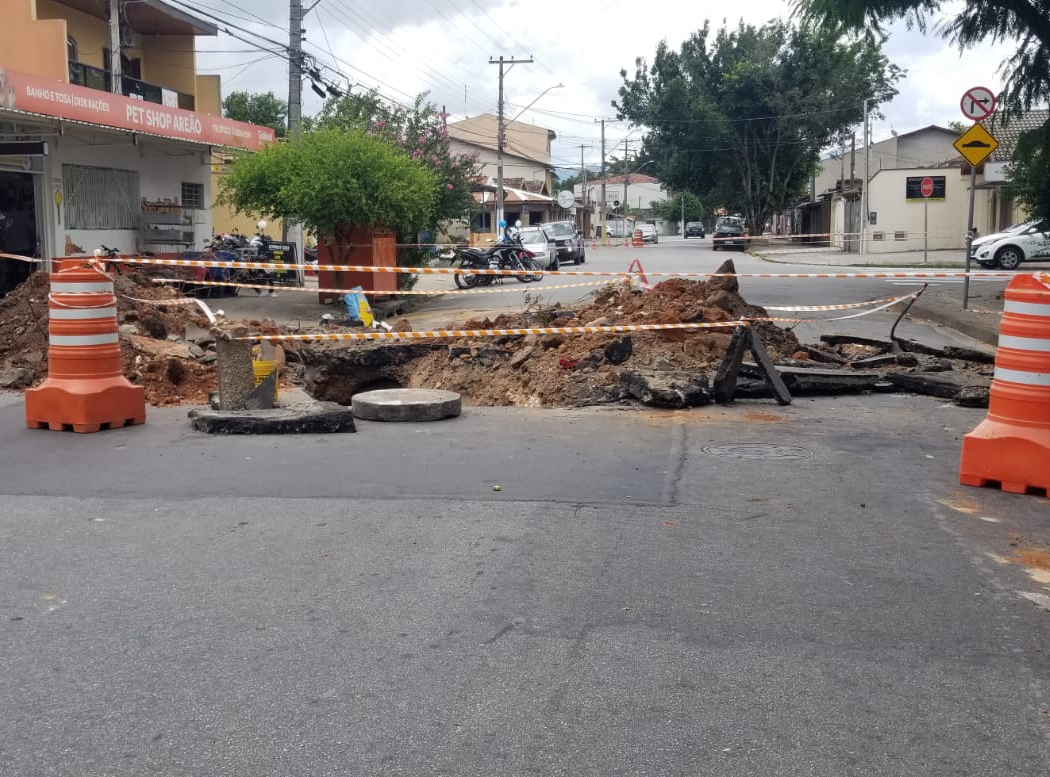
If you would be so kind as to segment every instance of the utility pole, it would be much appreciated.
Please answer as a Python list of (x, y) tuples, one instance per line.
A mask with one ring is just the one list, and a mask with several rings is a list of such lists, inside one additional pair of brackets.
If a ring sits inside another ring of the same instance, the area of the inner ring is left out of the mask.
[[(302, 0), (290, 0), (289, 23), (289, 81), (287, 121), (289, 138), (295, 140), (300, 137), (301, 121), (301, 98), (303, 63), (302, 45), (304, 36)], [(304, 242), (302, 225), (283, 221), (283, 239), (296, 244), (297, 261), (302, 261)], [(305, 272), (300, 268), (297, 272), (300, 284), (305, 281)]]
[(600, 217), (602, 244), (604, 246), (608, 246), (607, 221), (606, 177), (605, 160), (606, 153), (605, 138), (605, 119), (601, 119), (601, 186), (600, 203), (601, 213)]
[(288, 134), (290, 138), (297, 139), (300, 133), (301, 117), (301, 99), (302, 69), (303, 15), (302, 0), (290, 0), (289, 29), (289, 64), (288, 119)]
[(862, 215), (861, 253), (866, 254), (868, 249), (867, 242), (867, 230), (870, 223), (870, 204), (869, 195), (870, 173), (870, 161), (869, 157), (870, 145), (868, 100), (864, 99), (863, 104), (864, 127), (863, 132), (864, 154), (864, 179), (862, 193), (863, 210)]
[(510, 68), (504, 69), (505, 64), (511, 67), (516, 64), (532, 64), (534, 59), (530, 56), (528, 60), (508, 59), (501, 55), (498, 59), (490, 58), (490, 64), (497, 64), (499, 68), (498, 109), (497, 144), (497, 186), (493, 230), (498, 231), (498, 222), (503, 218), (504, 208), (504, 189), (503, 185), (504, 173), (504, 148), (505, 144), (504, 109), (504, 77)]
[(122, 51), (120, 39), (120, 0), (109, 0), (109, 17), (110, 61), (109, 65), (111, 82), (110, 91), (115, 94), (122, 94)]
[(623, 225), (625, 239), (627, 236), (627, 221), (628, 199), (628, 186), (629, 182), (628, 163), (628, 140), (625, 136), (624, 141), (624, 147), (625, 151), (624, 158), (624, 195), (622, 211)]
[[(584, 153), (590, 146), (584, 144), (580, 144), (581, 158), (581, 195), (583, 203), (583, 210), (585, 214), (589, 209), (589, 197), (587, 187), (587, 175), (586, 171)], [(582, 229), (585, 225), (586, 217), (581, 214), (579, 228)]]

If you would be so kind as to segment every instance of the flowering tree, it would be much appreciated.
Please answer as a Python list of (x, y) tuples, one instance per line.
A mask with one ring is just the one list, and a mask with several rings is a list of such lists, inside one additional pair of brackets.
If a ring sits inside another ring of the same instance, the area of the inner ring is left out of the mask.
[(318, 116), (305, 123), (308, 130), (360, 131), (388, 139), (407, 152), (411, 158), (421, 162), (434, 173), (436, 189), (428, 227), (436, 227), (440, 221), (469, 217), (475, 205), (470, 187), (480, 173), (477, 156), (452, 154), (444, 115), (421, 94), (410, 108), (387, 102), (374, 90), (366, 93), (353, 93), (327, 99)]

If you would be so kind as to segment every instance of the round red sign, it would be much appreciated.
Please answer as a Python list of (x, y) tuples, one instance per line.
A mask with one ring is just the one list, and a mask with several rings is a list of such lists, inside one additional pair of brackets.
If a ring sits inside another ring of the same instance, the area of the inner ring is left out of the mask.
[(933, 179), (929, 177), (924, 177), (921, 182), (920, 189), (922, 196), (927, 198), (932, 196), (934, 192), (934, 183)]

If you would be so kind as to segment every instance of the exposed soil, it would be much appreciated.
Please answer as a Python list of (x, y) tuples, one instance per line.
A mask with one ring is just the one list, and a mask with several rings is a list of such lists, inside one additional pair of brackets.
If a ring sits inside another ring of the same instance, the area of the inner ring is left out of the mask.
[[(586, 334), (544, 334), (446, 340), (350, 344), (343, 342), (305, 343), (290, 351), (286, 367), (283, 349), (277, 348), (283, 386), (301, 384), (316, 397), (346, 403), (359, 390), (393, 386), (441, 388), (461, 393), (467, 403), (480, 405), (575, 406), (630, 401), (639, 394), (624, 391), (625, 382), (666, 383), (671, 393), (694, 390), (691, 375), (713, 375), (724, 359), (734, 330), (725, 328)], [(486, 329), (728, 322), (748, 318), (772, 359), (784, 365), (831, 367), (880, 352), (868, 345), (801, 346), (793, 333), (761, 319), (768, 313), (741, 298), (736, 278), (720, 277), (707, 280), (669, 279), (644, 292), (623, 287), (604, 289), (591, 302), (572, 308), (541, 309), (464, 322), (461, 328)], [(151, 405), (205, 404), (217, 385), (216, 357), (206, 331), (211, 325), (201, 309), (173, 286), (154, 284), (152, 278), (171, 274), (171, 268), (126, 269), (115, 277), (122, 367), (127, 379), (142, 386)], [(16, 388), (39, 384), (48, 374), (48, 276), (36, 272), (0, 302), (0, 386)], [(249, 320), (222, 324), (239, 325), (252, 334), (282, 334), (272, 320)], [(912, 356), (912, 364), (925, 360), (927, 370), (952, 369), (945, 360)], [(410, 317), (396, 320), (395, 331), (411, 330)], [(814, 364), (809, 355), (824, 357), (831, 353), (833, 364)], [(730, 260), (718, 272), (734, 272)], [(771, 416), (753, 419), (776, 423), (779, 417)], [(187, 338), (187, 327), (198, 336)]]
[[(713, 371), (723, 359), (734, 328), (720, 329), (680, 330), (623, 333), (530, 335), (487, 341), (464, 339), (449, 342), (446, 349), (435, 349), (414, 363), (404, 380), (409, 387), (441, 388), (459, 392), (476, 404), (553, 406), (587, 404), (618, 399), (622, 370)], [(749, 305), (737, 294), (735, 279), (692, 280), (670, 279), (643, 293), (621, 290), (606, 290), (591, 303), (576, 310), (556, 310), (467, 321), (464, 328), (496, 329), (552, 326), (603, 326), (731, 321), (768, 315), (762, 308)], [(773, 358), (789, 357), (801, 347), (794, 335), (770, 323), (757, 323), (756, 328)]]

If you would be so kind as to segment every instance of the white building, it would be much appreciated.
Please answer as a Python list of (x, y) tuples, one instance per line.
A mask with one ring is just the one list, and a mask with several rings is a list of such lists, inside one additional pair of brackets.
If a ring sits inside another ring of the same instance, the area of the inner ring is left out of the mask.
[[(586, 181), (586, 191), (582, 182), (575, 184), (574, 191), (577, 207), (582, 214), (579, 224), (587, 235), (594, 235), (596, 227), (601, 224), (602, 202), (602, 188), (604, 183), (607, 224), (612, 235), (618, 235), (616, 226), (622, 224), (622, 207), (626, 203), (628, 228), (633, 229), (633, 224), (640, 212), (648, 211), (667, 200), (667, 192), (657, 178), (642, 173), (631, 173), (626, 176), (620, 175)], [(645, 218), (647, 222), (658, 223), (657, 219)]]

